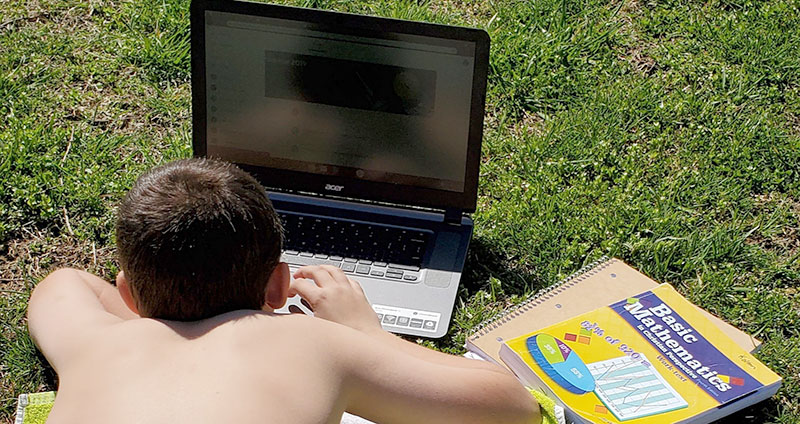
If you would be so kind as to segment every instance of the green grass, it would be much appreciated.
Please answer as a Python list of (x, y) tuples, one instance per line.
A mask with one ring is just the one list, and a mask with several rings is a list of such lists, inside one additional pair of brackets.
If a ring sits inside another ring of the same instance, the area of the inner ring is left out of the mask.
[[(465, 335), (480, 322), (604, 255), (620, 257), (655, 279), (674, 284), (686, 297), (765, 342), (757, 356), (785, 378), (784, 386), (776, 397), (730, 418), (728, 422), (800, 422), (800, 90), (800, 3), (796, 0), (750, 1), (601, 1), (595, 0), (483, 1), (306, 1), (292, 2), (297, 5), (485, 28), (492, 38), (487, 108), (476, 229), (450, 333), (443, 339), (424, 343), (443, 351), (461, 353)], [(188, 25), (188, 1), (144, 0), (133, 2), (47, 0), (32, 4), (18, 0), (5, 0), (0, 8), (0, 387), (0, 422), (10, 422), (18, 393), (53, 388), (55, 376), (29, 340), (24, 321), (25, 302), (33, 285), (56, 266), (79, 266), (111, 279), (116, 270), (113, 237), (114, 206), (138, 175), (151, 166), (191, 154)]]

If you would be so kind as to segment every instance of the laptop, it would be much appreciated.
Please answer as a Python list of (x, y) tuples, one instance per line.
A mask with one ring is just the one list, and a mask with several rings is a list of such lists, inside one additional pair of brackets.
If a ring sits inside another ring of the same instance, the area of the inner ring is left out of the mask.
[[(336, 265), (360, 284), (385, 329), (398, 333), (437, 339), (447, 333), (473, 227), (469, 213), (475, 212), (484, 109), (489, 38), (482, 30), (283, 6), (222, 0), (194, 0), (191, 5), (193, 148), (196, 157), (215, 157), (235, 163), (262, 181), (285, 226), (286, 236), (282, 258), (292, 268), (310, 264)], [(296, 296), (278, 313), (298, 309), (311, 312)]]

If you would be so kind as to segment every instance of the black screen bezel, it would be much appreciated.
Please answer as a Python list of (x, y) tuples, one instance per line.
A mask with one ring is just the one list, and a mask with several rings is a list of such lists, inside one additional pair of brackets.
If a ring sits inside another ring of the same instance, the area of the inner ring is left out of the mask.
[[(404, 185), (368, 181), (337, 176), (332, 176), (239, 164), (243, 168), (252, 173), (267, 187), (281, 191), (314, 193), (324, 195), (441, 209), (458, 209), (464, 212), (474, 212), (476, 207), (486, 85), (489, 51), (489, 35), (481, 29), (457, 27), (302, 8), (226, 0), (193, 0), (191, 6), (191, 55), (192, 79), (193, 152), (195, 157), (205, 157), (207, 152), (206, 115), (205, 44), (205, 11), (215, 11), (309, 22), (331, 27), (343, 28), (343, 33), (399, 33), (475, 42), (475, 56), (468, 142), (463, 192), (458, 192)], [(326, 185), (344, 186), (339, 192), (326, 191)]]

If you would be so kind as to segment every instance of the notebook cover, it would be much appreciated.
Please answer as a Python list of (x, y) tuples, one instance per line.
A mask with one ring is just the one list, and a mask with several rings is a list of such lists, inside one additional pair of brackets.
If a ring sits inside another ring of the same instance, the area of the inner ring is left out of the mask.
[[(500, 317), (484, 324), (474, 333), (467, 338), (466, 348), (503, 366), (498, 353), (503, 341), (543, 328), (610, 304), (614, 302), (657, 287), (658, 283), (616, 258), (612, 258), (591, 264), (547, 291), (531, 299), (516, 309), (512, 309)], [(722, 320), (698, 307), (693, 305), (715, 325), (745, 350), (749, 352), (755, 351), (761, 342)]]

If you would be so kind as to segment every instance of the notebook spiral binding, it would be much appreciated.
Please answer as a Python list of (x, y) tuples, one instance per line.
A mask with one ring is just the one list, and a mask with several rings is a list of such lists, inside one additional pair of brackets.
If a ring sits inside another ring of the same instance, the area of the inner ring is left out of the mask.
[(588, 277), (600, 271), (613, 261), (606, 256), (602, 257), (582, 267), (564, 279), (554, 285), (541, 290), (528, 299), (511, 309), (489, 320), (484, 321), (478, 325), (476, 330), (473, 334), (475, 339), (479, 338), (514, 318), (526, 312), (534, 307), (544, 300), (548, 299), (554, 295), (578, 283)]

